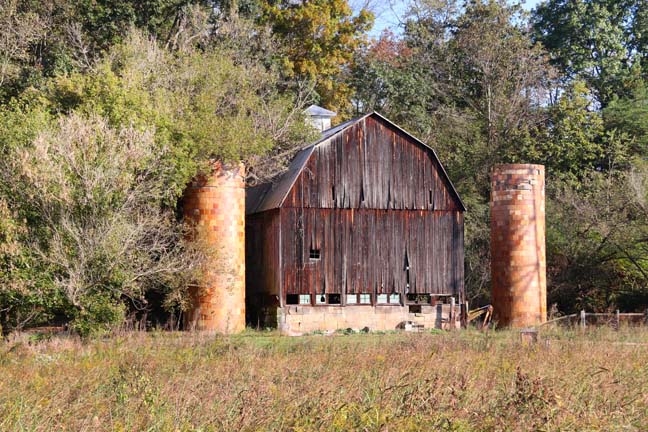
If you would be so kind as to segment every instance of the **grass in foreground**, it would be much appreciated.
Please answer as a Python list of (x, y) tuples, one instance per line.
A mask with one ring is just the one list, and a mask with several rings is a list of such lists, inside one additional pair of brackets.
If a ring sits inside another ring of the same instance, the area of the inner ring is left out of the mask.
[(618, 332), (605, 329), (584, 333), (559, 330), (545, 330), (538, 345), (523, 345), (517, 332), (473, 332), (369, 335), (286, 337), (252, 331), (236, 337), (214, 337), (184, 333), (132, 334), (84, 343), (74, 339), (55, 339), (31, 343), (0, 343), (0, 430), (5, 431), (132, 431), (139, 430), (162, 431), (415, 431), (452, 430), (456, 431), (605, 430), (648, 430), (648, 329), (623, 329)]

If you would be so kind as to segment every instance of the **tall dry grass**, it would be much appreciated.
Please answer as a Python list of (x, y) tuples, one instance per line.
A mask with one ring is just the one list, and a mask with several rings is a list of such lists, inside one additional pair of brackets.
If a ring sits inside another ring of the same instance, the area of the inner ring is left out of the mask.
[(622, 328), (618, 333), (607, 329), (588, 332), (545, 330), (536, 345), (523, 345), (517, 332), (474, 332), (291, 337), (251, 332), (235, 337), (214, 337), (184, 333), (138, 333), (83, 343), (75, 339), (54, 338), (48, 341), (0, 343), (0, 431), (273, 431), (425, 431), (442, 430), (467, 431), (648, 430), (648, 330)]

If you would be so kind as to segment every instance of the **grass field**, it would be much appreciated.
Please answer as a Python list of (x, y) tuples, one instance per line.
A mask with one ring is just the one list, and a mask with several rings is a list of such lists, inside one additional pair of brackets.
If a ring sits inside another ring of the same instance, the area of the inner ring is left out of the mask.
[(134, 333), (84, 343), (72, 338), (0, 342), (0, 431), (359, 431), (525, 431), (648, 430), (648, 330), (624, 328), (617, 332), (606, 328), (585, 332), (561, 330), (543, 331), (537, 344), (523, 345), (517, 331), (398, 334), (363, 334), (291, 338), (269, 333), (250, 331), (236, 337), (218, 337), (185, 333)]

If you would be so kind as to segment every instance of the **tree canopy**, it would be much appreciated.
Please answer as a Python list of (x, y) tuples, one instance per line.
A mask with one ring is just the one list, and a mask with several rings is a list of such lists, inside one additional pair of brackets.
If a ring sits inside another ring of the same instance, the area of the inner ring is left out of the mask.
[(488, 212), (490, 166), (504, 162), (541, 163), (547, 167), (547, 234), (549, 301), (564, 313), (578, 308), (644, 310), (648, 305), (648, 6), (644, 0), (545, 0), (531, 13), (506, 0), (427, 0), (414, 3), (399, 28), (370, 37), (373, 15), (366, 9), (353, 10), (347, 0), (267, 0), (27, 1), (7, 0), (0, 5), (0, 302), (0, 325), (4, 331), (44, 322), (64, 322), (84, 335), (108, 330), (141, 310), (149, 310), (151, 298), (161, 298), (168, 310), (182, 310), (188, 281), (194, 279), (204, 251), (188, 243), (175, 207), (187, 182), (215, 159), (246, 162), (249, 181), (270, 180), (300, 145), (314, 137), (303, 121), (303, 108), (313, 102), (340, 113), (337, 121), (376, 109), (434, 147), (466, 203), (466, 286), (472, 303), (488, 303), (490, 290)]
[(431, 143), (439, 153), (467, 205), (466, 224), (466, 285), (471, 299), (487, 303), (490, 287), (488, 221), (489, 169), (493, 164), (507, 162), (541, 163), (547, 166), (549, 301), (565, 312), (584, 306), (598, 310), (619, 306), (640, 310), (648, 305), (648, 292), (637, 287), (646, 285), (645, 229), (647, 224), (640, 202), (646, 198), (644, 165), (648, 157), (645, 145), (646, 122), (645, 69), (646, 6), (642, 1), (550, 0), (541, 3), (531, 15), (505, 1), (475, 0), (464, 3), (450, 0), (420, 2), (408, 14), (402, 35), (387, 33), (357, 52), (352, 76), (356, 91), (354, 103), (359, 110), (377, 109)]

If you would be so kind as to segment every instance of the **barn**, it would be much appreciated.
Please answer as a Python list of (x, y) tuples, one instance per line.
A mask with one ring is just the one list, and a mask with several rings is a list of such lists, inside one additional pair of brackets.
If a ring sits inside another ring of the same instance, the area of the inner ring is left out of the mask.
[(277, 326), (286, 333), (301, 333), (323, 330), (368, 328), (374, 330), (386, 330), (406, 326), (417, 328), (456, 326), (459, 306), (464, 304), (464, 261), (463, 240), (465, 207), (433, 149), (374, 112), (324, 131), (318, 141), (304, 148), (296, 155), (289, 168), (277, 181), (249, 188), (246, 195), (246, 307), (248, 324), (259, 326)]

